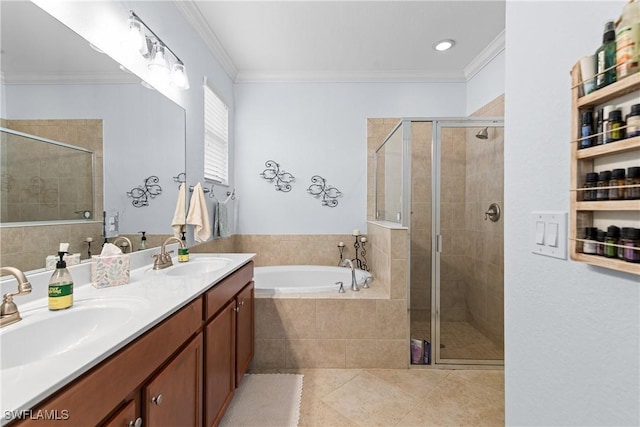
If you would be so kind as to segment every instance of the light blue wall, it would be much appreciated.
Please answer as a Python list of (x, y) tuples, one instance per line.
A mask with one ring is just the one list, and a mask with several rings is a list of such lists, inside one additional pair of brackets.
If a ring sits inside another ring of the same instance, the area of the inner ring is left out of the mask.
[(569, 211), (570, 147), (571, 133), (570, 70), (581, 56), (595, 51), (601, 42), (604, 20), (618, 18), (625, 1), (517, 2), (506, 3), (505, 168), (505, 343), (506, 424), (524, 426), (635, 426), (640, 425), (640, 287), (638, 277), (569, 261), (533, 255), (529, 248), (534, 235), (531, 214), (536, 210)]

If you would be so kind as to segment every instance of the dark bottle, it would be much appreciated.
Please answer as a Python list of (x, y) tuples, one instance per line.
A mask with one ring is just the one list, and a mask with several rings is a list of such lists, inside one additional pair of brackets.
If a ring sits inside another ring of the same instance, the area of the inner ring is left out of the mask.
[(600, 201), (609, 199), (609, 190), (608, 188), (611, 177), (611, 171), (600, 171), (598, 181), (597, 183), (596, 200)]
[(625, 185), (625, 169), (613, 169), (609, 183), (610, 188), (609, 191), (609, 200), (620, 200), (625, 198), (625, 187), (621, 187)]
[(635, 104), (631, 106), (631, 110), (626, 119), (626, 126), (627, 124), (626, 132), (626, 136), (629, 138), (637, 136), (640, 136), (640, 104)]
[(595, 145), (602, 145), (603, 143), (603, 137), (604, 125), (603, 127), (604, 119), (604, 109), (601, 109), (597, 111), (596, 116), (596, 127), (595, 131), (596, 135), (595, 140)]
[(619, 259), (625, 259), (626, 249), (628, 245), (633, 247), (633, 242), (634, 228), (626, 227), (622, 227), (620, 233), (619, 245), (617, 254)]
[(590, 137), (594, 134), (593, 125), (593, 114), (590, 110), (582, 113), (581, 134), (581, 138), (579, 142), (579, 148), (581, 149), (590, 147), (595, 145), (594, 138)]
[(616, 63), (616, 53), (615, 30), (614, 21), (609, 21), (605, 23), (603, 38), (603, 44), (595, 51), (596, 84), (596, 88), (599, 89), (608, 85), (616, 81), (616, 71), (615, 67)]
[(588, 254), (595, 255), (597, 252), (597, 244), (596, 240), (597, 236), (597, 228), (593, 227), (585, 227), (585, 233), (583, 245), (583, 253)]
[(612, 110), (609, 115), (607, 127), (609, 129), (605, 129), (606, 133), (609, 137), (608, 142), (612, 142), (621, 140), (625, 138), (625, 124), (622, 118), (622, 110)]
[(624, 260), (628, 262), (640, 263), (640, 229), (636, 228), (630, 228), (627, 232), (627, 238), (624, 243), (625, 248), (623, 249), (624, 253)]
[(604, 256), (608, 258), (617, 258), (618, 254), (618, 248), (612, 245), (617, 245), (620, 237), (620, 228), (616, 226), (608, 226), (607, 231), (605, 239)]
[(583, 201), (597, 201), (597, 190), (594, 188), (597, 186), (598, 178), (598, 173), (591, 172), (586, 174), (586, 180), (583, 188), (586, 188), (587, 190), (582, 191), (583, 197)]
[[(640, 185), (640, 167), (628, 167), (625, 182), (626, 186)], [(631, 187), (625, 189), (625, 199), (631, 200), (640, 199), (640, 187)]]
[(604, 244), (606, 233), (602, 230), (598, 230), (597, 232), (596, 239), (597, 243), (596, 248), (596, 254), (600, 256), (604, 256)]

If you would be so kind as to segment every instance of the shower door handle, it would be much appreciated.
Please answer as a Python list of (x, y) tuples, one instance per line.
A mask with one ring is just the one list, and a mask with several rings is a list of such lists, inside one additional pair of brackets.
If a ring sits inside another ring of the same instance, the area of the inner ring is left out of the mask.
[(437, 236), (436, 234), (436, 252), (438, 253), (442, 253), (443, 251), (443, 244), (442, 235), (438, 234)]

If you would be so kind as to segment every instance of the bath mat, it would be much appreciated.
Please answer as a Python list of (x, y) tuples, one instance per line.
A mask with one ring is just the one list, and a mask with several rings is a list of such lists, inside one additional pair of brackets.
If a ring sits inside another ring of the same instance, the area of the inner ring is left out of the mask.
[(243, 379), (220, 423), (221, 427), (251, 427), (268, 426), (275, 427), (298, 426), (303, 380), (303, 375), (295, 374), (247, 374)]

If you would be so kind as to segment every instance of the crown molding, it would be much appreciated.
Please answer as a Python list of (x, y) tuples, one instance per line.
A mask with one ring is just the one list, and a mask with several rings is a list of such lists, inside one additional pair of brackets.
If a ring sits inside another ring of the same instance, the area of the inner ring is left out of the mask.
[(196, 4), (191, 0), (174, 0), (175, 5), (191, 26), (202, 39), (211, 52), (221, 65), (229, 77), (235, 82), (238, 75), (237, 68), (217, 37), (202, 15)]
[(468, 81), (472, 78), (489, 63), (500, 53), (505, 50), (505, 30), (502, 30), (465, 68), (464, 69), (464, 75), (466, 80)]
[(294, 83), (298, 82), (313, 83), (369, 83), (382, 82), (409, 83), (466, 82), (465, 78), (463, 74), (439, 73), (429, 73), (409, 71), (391, 71), (371, 72), (367, 71), (341, 72), (307, 71), (309, 72), (293, 72), (275, 73), (253, 72), (239, 72), (235, 82), (240, 83), (259, 83), (263, 82), (286, 83)]

